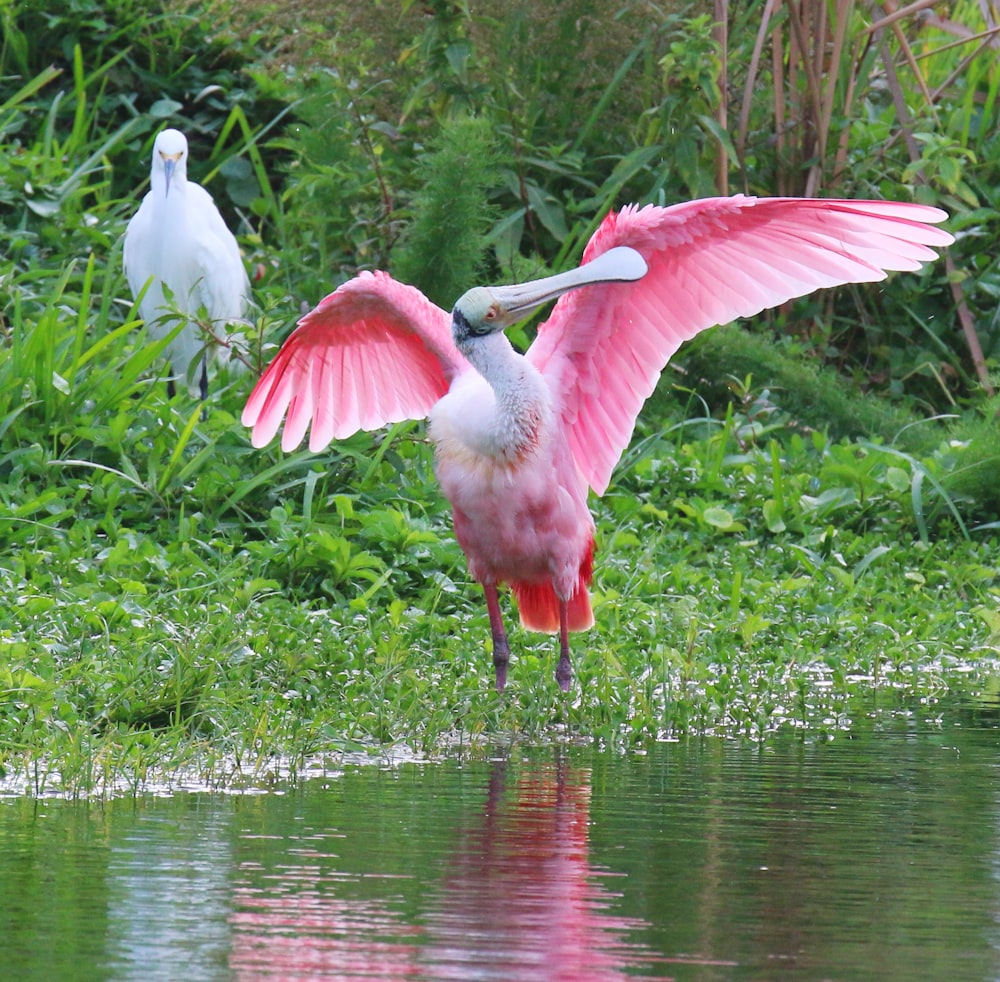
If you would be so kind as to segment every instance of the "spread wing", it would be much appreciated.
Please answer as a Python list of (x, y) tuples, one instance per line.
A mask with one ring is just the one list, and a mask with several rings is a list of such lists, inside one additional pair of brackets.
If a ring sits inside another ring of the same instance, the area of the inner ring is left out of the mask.
[(311, 425), (309, 448), (314, 452), (361, 429), (372, 430), (393, 422), (426, 417), (434, 403), (447, 392), (450, 381), (468, 365), (452, 344), (449, 315), (414, 288), (397, 282), (384, 272), (364, 272), (329, 295), (299, 322), (251, 393), (241, 417), (244, 424), (252, 427), (252, 443), (259, 447), (272, 440), (287, 412), (281, 444), (285, 451), (296, 448)]
[(737, 197), (698, 200), (669, 207), (627, 208), (606, 218), (589, 243), (582, 259), (587, 261), (615, 246), (629, 245), (641, 253), (650, 270), (636, 283), (595, 285), (577, 289), (561, 297), (527, 355), (546, 378), (560, 402), (559, 409), (574, 457), (589, 485), (600, 495), (606, 490), (613, 469), (629, 441), (641, 406), (652, 392), (665, 365), (683, 341), (712, 326), (755, 314), (823, 287), (884, 279), (888, 270), (915, 270), (938, 255), (929, 246), (946, 246), (953, 236), (931, 225), (948, 217), (941, 210), (921, 205), (891, 202)]

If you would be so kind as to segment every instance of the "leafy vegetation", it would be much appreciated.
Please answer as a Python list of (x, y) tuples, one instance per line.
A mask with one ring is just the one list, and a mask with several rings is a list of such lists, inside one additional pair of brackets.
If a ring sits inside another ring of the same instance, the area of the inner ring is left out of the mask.
[[(959, 235), (951, 260), (872, 289), (809, 297), (753, 327), (711, 331), (679, 357), (647, 409), (610, 493), (595, 505), (598, 523), (597, 630), (574, 639), (579, 685), (567, 699), (554, 688), (552, 639), (515, 631), (511, 684), (502, 699), (492, 690), (486, 615), (453, 537), (419, 424), (354, 436), (321, 455), (252, 450), (237, 417), (252, 380), (300, 312), (361, 267), (386, 266), (447, 301), (473, 277), (522, 277), (572, 264), (605, 209), (626, 201), (667, 201), (712, 191), (721, 158), (749, 191), (775, 191), (775, 174), (813, 165), (771, 146), (765, 119), (772, 90), (746, 75), (762, 5), (748, 4), (724, 51), (709, 22), (676, 11), (651, 24), (648, 5), (625, 5), (612, 18), (580, 0), (544, 17), (535, 3), (505, 4), (502, 19), (452, 3), (320, 6), (299, 16), (298, 49), (284, 48), (278, 11), (188, 8), (110, 7), (102, 0), (69, 0), (52, 8), (3, 6), (0, 133), (8, 150), (0, 159), (0, 584), (0, 770), (23, 785), (76, 791), (134, 784), (185, 767), (214, 782), (299, 764), (309, 755), (398, 742), (423, 753), (499, 739), (596, 739), (623, 746), (700, 731), (760, 736), (779, 728), (837, 729), (854, 706), (926, 698), (995, 659), (1000, 640), (998, 408), (957, 339), (956, 285), (991, 369), (1000, 353), (995, 284), (996, 159), (985, 119), (1000, 84), (993, 49), (944, 48), (939, 28), (907, 24), (902, 40), (922, 54), (929, 104), (912, 74), (883, 74), (904, 49), (885, 40), (881, 62), (854, 60), (852, 95), (828, 112), (840, 194), (917, 195), (948, 207)], [(251, 371), (216, 377), (206, 412), (157, 381), (159, 347), (146, 339), (121, 274), (120, 236), (144, 186), (153, 134), (165, 120), (192, 136), (192, 170), (222, 205), (245, 250), (258, 306)], [(732, 146), (718, 116), (723, 63), (733, 84), (761, 92)], [(892, 95), (912, 104), (913, 160)], [(978, 6), (958, 4), (952, 20), (976, 34)], [(870, 26), (856, 9), (849, 24), (857, 41)], [(457, 230), (435, 241), (434, 229), (463, 214)], [(460, 172), (463, 212), (448, 199)], [(204, 39), (206, 22), (230, 33)]]

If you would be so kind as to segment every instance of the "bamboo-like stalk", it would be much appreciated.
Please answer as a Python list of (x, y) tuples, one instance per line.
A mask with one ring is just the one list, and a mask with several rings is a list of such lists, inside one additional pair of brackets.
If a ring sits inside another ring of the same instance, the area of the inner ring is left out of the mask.
[(775, 25), (772, 29), (772, 73), (774, 102), (776, 153), (778, 161), (777, 178), (779, 194), (785, 195), (790, 192), (786, 184), (784, 161), (787, 147), (786, 132), (787, 107), (785, 97), (785, 74), (781, 51), (781, 30)]
[(947, 247), (943, 252), (950, 287), (963, 333), (981, 385), (985, 393), (991, 397), (995, 395), (995, 389), (990, 378), (984, 355), (972, 315), (961, 288), (960, 278), (950, 251)]
[(892, 11), (880, 20), (869, 26), (868, 33), (873, 34), (899, 21), (930, 7), (937, 5), (941, 0), (916, 0), (904, 7)]
[[(849, 153), (849, 127), (842, 127), (831, 164), (828, 155), (835, 111), (850, 114), (870, 57), (879, 57), (898, 119), (897, 135), (903, 138), (912, 162), (922, 157), (897, 70), (895, 51), (901, 55), (930, 113), (936, 120), (938, 98), (988, 45), (1000, 44), (1000, 27), (993, 0), (979, 0), (987, 29), (978, 33), (932, 16), (933, 25), (961, 37), (956, 43), (980, 43), (934, 92), (930, 91), (919, 65), (921, 55), (916, 54), (902, 27), (905, 20), (931, 8), (938, 0), (917, 0), (897, 9), (893, 0), (883, 0), (883, 14), (867, 27), (854, 28), (855, 0), (838, 0), (830, 6), (827, 0), (765, 0), (757, 30), (740, 107), (735, 145), (741, 160), (746, 150), (753, 100), (766, 43), (770, 38), (772, 71), (777, 193), (815, 195), (825, 186), (839, 184)], [(957, 314), (979, 380), (986, 394), (994, 393), (972, 314), (963, 294), (953, 257), (945, 250), (945, 261)], [(777, 17), (780, 11), (787, 15), (787, 32)], [(717, 19), (728, 5), (716, 0)], [(717, 157), (717, 187), (723, 188)], [(801, 166), (810, 160), (803, 182)], [(716, 118), (724, 126), (724, 114)]]
[[(960, 276), (948, 247), (943, 250), (949, 283), (957, 314), (977, 377), (985, 393), (992, 397), (995, 393), (970, 309), (961, 289)], [(881, 56), (901, 132), (904, 138), (911, 161), (917, 162), (921, 156), (920, 148), (914, 134), (909, 112), (888, 46), (883, 38), (881, 42)], [(899, 41), (898, 24), (894, 21), (889, 24)], [(923, 84), (921, 89), (930, 106), (930, 94)], [(911, 57), (907, 59), (912, 69), (916, 69), (915, 60)], [(904, 48), (909, 51), (909, 46), (903, 39)], [(916, 180), (923, 180), (922, 175), (918, 174)]]
[[(716, 111), (716, 120), (722, 133), (728, 131), (728, 100), (727, 96), (728, 84), (727, 72), (728, 58), (728, 0), (715, 0), (715, 23), (713, 29), (713, 34), (720, 49), (720, 64), (718, 86), (720, 95)], [(715, 182), (717, 193), (724, 196), (729, 194), (728, 176), (729, 168), (728, 156), (724, 146), (720, 142), (716, 149), (715, 168)]]
[[(947, 91), (951, 86), (965, 71), (972, 62), (988, 47), (992, 47), (1000, 37), (1000, 25), (989, 30), (960, 41), (953, 42), (953, 44), (963, 44), (968, 43), (975, 39), (983, 38), (982, 42), (969, 55), (965, 57), (941, 85), (937, 87), (931, 95), (932, 100), (936, 103), (943, 93)], [(938, 53), (945, 48), (937, 49), (932, 53)], [(948, 45), (944, 48), (952, 47)]]
[(937, 115), (936, 105), (927, 87), (925, 79), (918, 65), (911, 47), (898, 21), (893, 21), (891, 26), (900, 49), (926, 102), (928, 109), (939, 126), (940, 122)]
[(736, 147), (740, 158), (744, 155), (756, 80), (758, 75), (763, 48), (771, 28), (771, 21), (774, 15), (776, 5), (779, 0), (766, 0), (765, 6), (758, 29), (748, 71), (748, 75), (744, 90), (739, 117)]
[[(871, 35), (859, 34), (855, 38), (855, 47), (852, 53), (851, 60), (852, 69), (849, 76), (843, 103), (845, 108), (853, 106), (858, 83), (864, 69), (865, 62), (872, 44)], [(832, 170), (831, 181), (834, 186), (839, 186), (846, 166), (848, 152), (850, 144), (850, 126), (843, 126), (841, 130)]]

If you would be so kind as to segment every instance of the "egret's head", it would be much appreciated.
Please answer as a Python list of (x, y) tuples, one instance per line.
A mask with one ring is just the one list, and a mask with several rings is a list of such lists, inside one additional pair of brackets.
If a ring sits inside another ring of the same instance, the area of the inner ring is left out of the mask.
[(186, 164), (188, 152), (188, 146), (186, 138), (180, 131), (172, 128), (161, 131), (154, 142), (153, 157), (153, 175), (161, 171), (164, 176), (164, 195), (169, 194), (171, 182), (175, 177), (178, 182), (186, 179)]
[(590, 284), (635, 281), (645, 275), (648, 267), (641, 255), (633, 248), (617, 246), (578, 268), (564, 273), (518, 285), (474, 288), (466, 292), (455, 305), (452, 315), (452, 338), (460, 349), (464, 343), (501, 331), (527, 316), (542, 305), (570, 290)]

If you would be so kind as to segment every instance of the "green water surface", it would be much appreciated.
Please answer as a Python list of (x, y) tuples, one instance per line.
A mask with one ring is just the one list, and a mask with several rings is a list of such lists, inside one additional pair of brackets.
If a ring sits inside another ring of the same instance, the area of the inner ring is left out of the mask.
[(1000, 978), (1000, 732), (991, 720), (960, 713), (933, 723), (896, 716), (822, 741), (779, 736), (757, 746), (704, 738), (627, 756), (585, 749), (515, 750), (486, 760), (355, 767), (278, 792), (248, 794), (188, 793), (99, 801), (0, 799), (0, 978), (7, 980), (188, 979), (564, 980), (578, 982), (642, 978), (790, 980), (975, 980)]

